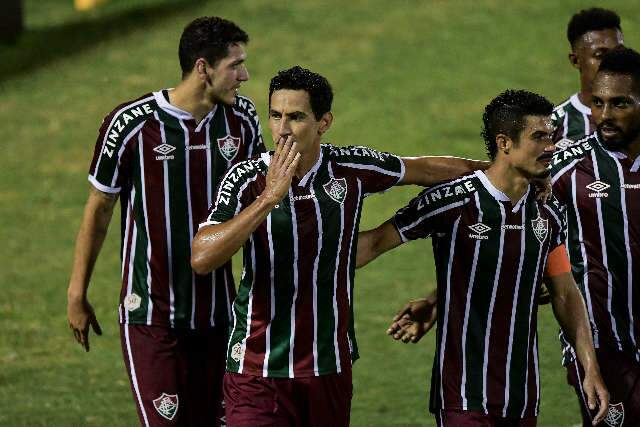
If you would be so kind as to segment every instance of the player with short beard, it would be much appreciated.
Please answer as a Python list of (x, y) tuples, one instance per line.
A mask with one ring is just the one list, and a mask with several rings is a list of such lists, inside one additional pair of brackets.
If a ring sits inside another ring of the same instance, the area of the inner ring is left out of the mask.
[[(560, 201), (567, 205), (568, 227), (568, 246), (575, 279), (586, 302), (593, 331), (593, 339), (605, 382), (611, 394), (611, 402), (606, 424), (613, 427), (637, 425), (640, 415), (640, 242), (640, 153), (640, 54), (628, 48), (618, 48), (605, 54), (595, 77), (592, 90), (592, 112), (598, 131), (568, 148), (555, 154), (552, 173), (553, 191)], [(580, 380), (583, 376), (583, 368), (576, 360), (574, 348), (564, 342), (564, 361), (570, 384), (574, 386), (581, 404), (584, 426), (591, 425), (592, 414), (586, 409)]]
[(68, 321), (78, 342), (89, 352), (89, 325), (100, 336), (101, 330), (87, 295), (91, 273), (105, 237), (116, 201), (120, 196), (122, 225), (122, 285), (119, 310), (122, 350), (141, 424), (147, 426), (218, 426), (221, 420), (222, 380), (231, 303), (236, 293), (230, 263), (221, 264), (212, 274), (195, 275), (190, 266), (191, 242), (200, 221), (205, 218), (220, 179), (230, 166), (264, 150), (258, 118), (253, 103), (247, 98), (238, 95), (238, 88), (250, 77), (245, 66), (247, 34), (232, 22), (216, 17), (201, 17), (188, 24), (180, 38), (179, 51), (182, 80), (175, 89), (159, 90), (118, 106), (105, 118), (100, 129), (89, 174), (91, 187), (75, 249), (72, 273), (68, 289)]
[(573, 15), (567, 27), (567, 37), (571, 47), (571, 51), (568, 56), (571, 64), (580, 73), (580, 91), (556, 107), (552, 116), (553, 123), (557, 128), (554, 139), (560, 149), (567, 145), (592, 133), (595, 129), (594, 123), (591, 111), (591, 94), (593, 81), (603, 55), (608, 51), (623, 44), (623, 36), (620, 23), (620, 18), (614, 11), (598, 8), (591, 8), (579, 12)]
[(381, 254), (411, 240), (432, 236), (437, 277), (437, 293), (426, 300), (413, 302), (389, 330), (398, 339), (418, 340), (433, 323), (433, 302), (437, 303), (436, 355), (433, 364), (430, 408), (440, 426), (498, 426), (521, 427), (535, 426), (539, 408), (540, 386), (537, 355), (537, 300), (543, 277), (547, 278), (554, 314), (576, 347), (578, 356), (587, 369), (583, 384), (591, 408), (599, 405), (598, 420), (603, 417), (607, 407), (608, 395), (599, 372), (584, 303), (573, 280), (564, 244), (564, 209), (553, 196), (545, 202), (536, 199), (531, 179), (549, 176), (553, 149), (551, 117), (553, 105), (544, 98), (531, 92), (509, 90), (496, 97), (485, 109), (483, 135), (492, 164), (485, 172), (479, 171), (425, 190), (389, 220), (375, 229), (361, 233), (358, 241), (357, 266), (363, 266)]

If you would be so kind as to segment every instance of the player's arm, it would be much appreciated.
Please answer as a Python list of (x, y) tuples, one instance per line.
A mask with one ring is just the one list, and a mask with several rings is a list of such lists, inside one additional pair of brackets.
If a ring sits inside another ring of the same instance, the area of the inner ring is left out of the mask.
[(559, 246), (550, 253), (547, 262), (546, 281), (551, 297), (551, 302), (554, 313), (570, 344), (576, 349), (578, 358), (585, 370), (585, 377), (583, 386), (587, 399), (589, 408), (593, 410), (598, 406), (598, 412), (593, 421), (594, 426), (605, 417), (608, 407), (609, 395), (600, 373), (593, 345), (592, 336), (585, 305), (582, 297), (572, 276), (569, 262), (564, 244)]
[(401, 157), (405, 168), (404, 175), (398, 185), (408, 185), (413, 184), (423, 186), (430, 186), (443, 181), (450, 180), (469, 172), (476, 170), (486, 170), (489, 166), (491, 162), (446, 156), (424, 156), (422, 157)]
[(193, 240), (192, 247), (191, 266), (197, 274), (205, 274), (219, 267), (229, 260), (238, 250), (287, 193), (300, 158), (296, 143), (286, 142), (277, 144), (275, 151), (270, 163), (266, 179), (266, 185), (262, 194), (254, 201), (237, 215), (223, 223), (204, 226), (197, 233)]
[(117, 198), (117, 194), (105, 193), (92, 186), (85, 207), (82, 222), (76, 240), (71, 276), (67, 292), (67, 313), (69, 324), (77, 341), (89, 352), (89, 342), (88, 335), (90, 324), (96, 334), (101, 335), (101, 330), (92, 307), (87, 298), (87, 292), (92, 272), (97, 258), (105, 238)]
[(398, 246), (403, 243), (397, 229), (390, 219), (374, 229), (358, 233), (358, 238), (356, 262), (356, 268), (359, 268), (367, 264), (382, 254)]

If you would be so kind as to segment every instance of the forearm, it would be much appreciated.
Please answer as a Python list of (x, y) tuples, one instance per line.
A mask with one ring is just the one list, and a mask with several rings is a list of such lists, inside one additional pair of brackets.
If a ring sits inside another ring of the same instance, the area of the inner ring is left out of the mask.
[(555, 316), (569, 342), (576, 350), (579, 361), (586, 370), (597, 369), (597, 365), (590, 326), (585, 305), (577, 287), (574, 286), (561, 295), (552, 295), (552, 305)]
[(71, 276), (68, 288), (68, 299), (80, 300), (85, 298), (94, 266), (107, 233), (109, 224), (111, 219), (115, 202), (115, 196), (111, 197), (97, 194), (97, 190), (93, 190), (86, 204), (80, 228), (77, 236), (75, 245)]
[(376, 258), (380, 255), (402, 244), (400, 236), (391, 219), (374, 229), (358, 233), (358, 241), (356, 259), (356, 268), (362, 267)]
[(461, 175), (476, 170), (483, 170), (489, 168), (490, 162), (447, 156), (423, 156), (425, 157), (402, 158), (405, 165), (405, 175), (400, 185), (412, 184), (424, 186), (431, 186), (440, 182), (453, 179)]
[(197, 232), (192, 245), (191, 266), (197, 274), (205, 274), (212, 271), (227, 262), (242, 246), (250, 236), (267, 217), (275, 205), (264, 197), (260, 197), (231, 219), (223, 223), (203, 227)]

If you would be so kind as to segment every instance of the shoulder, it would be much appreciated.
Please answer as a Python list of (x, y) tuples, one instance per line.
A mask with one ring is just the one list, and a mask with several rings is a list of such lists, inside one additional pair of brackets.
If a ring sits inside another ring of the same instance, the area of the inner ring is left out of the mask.
[(132, 122), (138, 122), (143, 121), (154, 113), (159, 108), (153, 93), (147, 93), (147, 94), (132, 100), (127, 101), (117, 106), (107, 115), (103, 121), (103, 124), (106, 124), (111, 127), (117, 124), (125, 126)]
[(471, 201), (482, 185), (477, 175), (473, 172), (450, 181), (446, 181), (438, 185), (424, 189), (416, 198), (420, 204), (431, 210), (460, 207)]
[(322, 149), (328, 154), (329, 158), (339, 163), (348, 163), (352, 162), (359, 163), (365, 163), (373, 159), (380, 160), (385, 160), (391, 157), (398, 157), (389, 153), (380, 151), (364, 146), (350, 146), (340, 147), (330, 144), (322, 144)]
[(258, 116), (254, 102), (249, 98), (241, 95), (237, 95), (234, 103), (231, 107), (232, 110), (240, 115), (252, 120), (257, 120)]
[(234, 185), (241, 185), (250, 181), (254, 181), (256, 176), (267, 173), (270, 156), (270, 153), (264, 153), (262, 154), (240, 162), (234, 165), (228, 170), (223, 178), (223, 186), (226, 183), (233, 183)]
[(553, 183), (562, 175), (588, 156), (594, 148), (597, 143), (596, 134), (594, 133), (590, 135), (566, 145), (561, 149), (556, 151), (553, 155), (551, 177)]

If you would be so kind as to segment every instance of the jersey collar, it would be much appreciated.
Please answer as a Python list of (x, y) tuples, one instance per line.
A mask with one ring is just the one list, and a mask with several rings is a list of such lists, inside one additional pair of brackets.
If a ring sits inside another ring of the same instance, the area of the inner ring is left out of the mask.
[[(475, 173), (478, 178), (483, 185), (487, 190), (497, 201), (502, 202), (511, 202), (510, 198), (500, 190), (494, 186), (483, 171), (477, 170), (476, 169)], [(518, 211), (524, 202), (527, 198), (531, 189), (531, 185), (529, 185), (525, 194), (513, 205), (512, 212), (514, 213)]]
[(587, 106), (582, 103), (579, 98), (577, 93), (570, 97), (570, 102), (574, 108), (575, 108), (580, 112), (587, 115), (591, 115), (591, 111), (590, 107)]
[[(159, 91), (153, 93), (153, 94), (158, 105), (162, 109), (169, 114), (181, 120), (191, 120), (195, 122), (195, 118), (192, 114), (173, 105), (169, 103), (162, 90)], [(195, 130), (196, 132), (200, 131), (202, 127), (208, 123), (215, 113), (217, 109), (217, 104), (198, 124)], [(173, 88), (163, 89), (170, 92)]]

